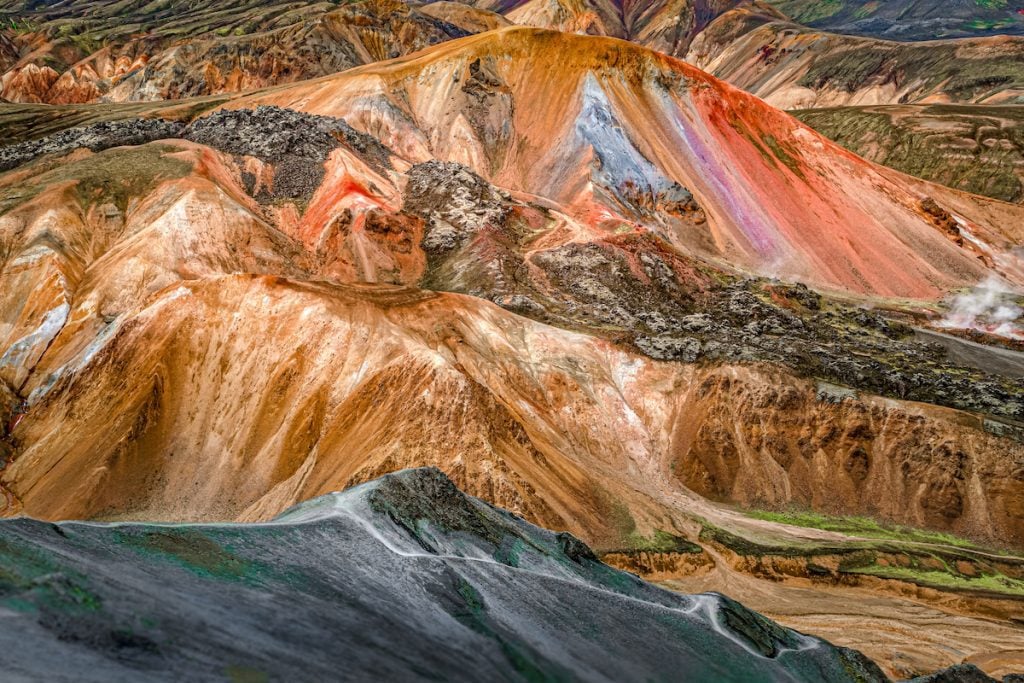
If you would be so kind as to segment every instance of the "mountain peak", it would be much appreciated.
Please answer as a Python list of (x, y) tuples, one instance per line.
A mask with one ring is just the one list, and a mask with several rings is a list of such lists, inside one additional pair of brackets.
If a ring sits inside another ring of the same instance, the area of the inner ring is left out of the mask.
[[(416, 54), (316, 80), (243, 96), (226, 105), (236, 109), (268, 104), (342, 118), (413, 163), (433, 159), (462, 163), (503, 189), (548, 199), (590, 231), (642, 228), (692, 255), (763, 275), (865, 294), (907, 298), (931, 298), (981, 280), (995, 267), (1009, 280), (1024, 282), (1024, 264), (1013, 248), (1024, 224), (1024, 208), (979, 202), (872, 165), (838, 147), (790, 116), (673, 58), (615, 38), (566, 34), (538, 28), (508, 27), (438, 45)], [(921, 206), (928, 196), (944, 208), (961, 238), (944, 231)]]

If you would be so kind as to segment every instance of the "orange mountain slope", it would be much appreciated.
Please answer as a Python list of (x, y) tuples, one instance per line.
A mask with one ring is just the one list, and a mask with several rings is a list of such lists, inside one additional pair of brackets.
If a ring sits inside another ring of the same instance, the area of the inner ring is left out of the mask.
[[(991, 268), (1018, 282), (1024, 275), (1020, 258), (1012, 253), (1024, 226), (1021, 209), (923, 184), (854, 157), (783, 113), (683, 63), (625, 42), (522, 28), (511, 28), (446, 43), (408, 58), (367, 66), (337, 75), (242, 97), (227, 106), (242, 107), (270, 104), (339, 117), (372, 134), (412, 162), (433, 158), (462, 162), (503, 188), (555, 201), (583, 223), (619, 222), (625, 227), (639, 223), (658, 232), (679, 248), (757, 272), (832, 288), (886, 296), (926, 298), (982, 279)], [(948, 212), (961, 238), (950, 238), (920, 206), (929, 195)], [(684, 208), (690, 193), (700, 213)]]
[[(388, 469), (427, 463), (443, 465), (471, 489), (551, 525), (571, 525), (589, 538), (620, 538), (605, 509), (622, 499), (645, 532), (662, 524), (683, 530), (682, 510), (733, 520), (690, 492), (724, 502), (829, 505), (1016, 543), (1022, 532), (1014, 502), (1020, 484), (1006, 474), (1024, 455), (990, 417), (1017, 419), (1004, 387), (979, 379), (973, 392), (914, 393), (907, 387), (936, 362), (904, 345), (888, 366), (844, 365), (848, 351), (813, 343), (807, 352), (838, 357), (800, 372), (986, 413), (989, 417), (864, 397), (855, 410), (821, 399), (813, 381), (747, 367), (748, 361), (789, 357), (807, 326), (779, 307), (757, 332), (738, 328), (694, 339), (680, 332), (714, 327), (699, 307), (727, 295), (717, 313), (747, 325), (768, 300), (810, 316), (823, 305), (810, 294), (772, 288), (714, 293), (737, 269), (796, 275), (853, 294), (931, 297), (997, 269), (1014, 278), (1012, 242), (1021, 208), (931, 186), (873, 166), (826, 142), (788, 116), (677, 61), (620, 41), (511, 28), (447, 44), (411, 58), (240, 98), (237, 108), (272, 102), (344, 116), (391, 148), (311, 116), (251, 112), (230, 121), (204, 117), (190, 127), (192, 139), (46, 156), (1, 176), (0, 375), (5, 387), (8, 510), (44, 516), (266, 517), (295, 501)], [(785, 344), (786, 352), (714, 351), (751, 335)], [(902, 332), (866, 318), (878, 330), (855, 338), (884, 354)], [(963, 223), (962, 233), (935, 224), (921, 204), (930, 195)], [(299, 160), (276, 139), (301, 147), (326, 139), (323, 158)], [(802, 405), (806, 420), (729, 406)], [(494, 187), (465, 168), (420, 160), (459, 159), (513, 192)], [(564, 328), (558, 330), (479, 301), (480, 297)], [(704, 356), (710, 369), (654, 360)], [(417, 287), (472, 293), (479, 298), (424, 294)], [(948, 440), (960, 444), (961, 460), (943, 456)], [(556, 52), (565, 67), (555, 74), (543, 67)], [(816, 419), (838, 425), (817, 435)], [(442, 406), (436, 396), (464, 396)]]

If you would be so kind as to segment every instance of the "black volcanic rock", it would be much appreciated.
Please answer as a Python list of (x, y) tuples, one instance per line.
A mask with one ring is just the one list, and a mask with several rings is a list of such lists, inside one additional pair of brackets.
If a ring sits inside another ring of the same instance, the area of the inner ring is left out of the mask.
[(184, 127), (182, 123), (160, 119), (127, 119), (127, 120), (103, 122), (67, 129), (43, 138), (0, 147), (0, 172), (12, 169), (45, 154), (65, 154), (76, 149), (87, 148), (94, 152), (120, 146), (144, 144), (156, 140), (179, 137)]
[(433, 254), (448, 252), (462, 245), (474, 234), (488, 225), (500, 225), (506, 218), (509, 208), (506, 204), (510, 198), (467, 167), (451, 162), (429, 161), (409, 168), (403, 211), (422, 217), (427, 221), (427, 229), (423, 242), (424, 249)]
[(261, 106), (255, 109), (221, 110), (202, 117), (190, 124), (184, 135), (186, 139), (237, 155), (253, 156), (270, 161), (279, 161), (288, 157), (298, 157), (323, 162), (332, 151), (341, 145), (333, 133), (344, 124), (343, 120), (306, 114), (276, 107)]
[(50, 524), (27, 519), (0, 521), (0, 644), (6, 681), (434, 680), (463, 681), (574, 680), (587, 681), (884, 681), (881, 671), (860, 654), (781, 627), (718, 594), (687, 596), (668, 592), (600, 563), (586, 545), (568, 534), (549, 532), (464, 494), (436, 469), (408, 470), (294, 507), (272, 523), (245, 525)]
[(66, 154), (76, 149), (87, 148), (95, 152), (119, 146), (138, 145), (161, 139), (182, 138), (238, 156), (254, 156), (277, 165), (275, 189), (285, 196), (296, 197), (311, 194), (323, 179), (323, 163), (334, 149), (344, 145), (360, 156), (373, 168), (381, 172), (391, 169), (391, 151), (372, 136), (355, 130), (342, 119), (308, 114), (278, 107), (260, 106), (255, 109), (225, 110), (215, 112), (197, 119), (187, 126), (177, 121), (137, 118), (103, 122), (67, 129), (45, 137), (0, 147), (0, 171), (6, 171), (46, 154)]
[(323, 164), (332, 151), (344, 145), (356, 152), (372, 167), (381, 172), (391, 168), (390, 150), (373, 137), (355, 130), (342, 119), (308, 114), (273, 106), (260, 106), (254, 109), (222, 110), (194, 120), (183, 133), (183, 138), (238, 156), (253, 156), (275, 164), (274, 198), (310, 198), (323, 180), (325, 171)]

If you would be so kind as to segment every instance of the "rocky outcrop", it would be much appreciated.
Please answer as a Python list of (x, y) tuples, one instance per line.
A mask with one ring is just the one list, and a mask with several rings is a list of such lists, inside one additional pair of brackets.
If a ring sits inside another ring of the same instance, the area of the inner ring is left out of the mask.
[(344, 145), (361, 156), (374, 168), (382, 172), (391, 168), (391, 152), (373, 137), (356, 131), (343, 120), (324, 116), (314, 116), (277, 107), (261, 106), (253, 110), (223, 110), (201, 117), (190, 124), (183, 134), (183, 138), (241, 157), (254, 157), (272, 164), (273, 174), (269, 187), (256, 187), (256, 177), (248, 178), (249, 191), (264, 201), (279, 199), (310, 199), (325, 178), (324, 163), (332, 151)]
[(6, 381), (0, 380), (0, 462), (5, 462), (11, 454), (12, 449), (8, 439), (11, 431), (16, 425), (16, 418), (23, 403), (13, 390), (8, 385)]
[[(979, 412), (1018, 422), (1024, 420), (1024, 398), (1015, 373), (999, 374), (998, 351), (992, 351), (990, 361), (973, 365), (993, 372), (964, 368), (946, 348), (918, 341), (906, 323), (872, 312), (828, 301), (800, 285), (793, 287), (770, 283), (748, 281), (709, 291), (696, 306), (687, 306), (695, 312), (666, 323), (658, 336), (648, 336), (638, 329), (635, 345), (653, 358), (691, 362), (702, 359), (712, 361), (767, 361), (789, 367), (798, 374), (901, 399), (914, 400)], [(946, 222), (937, 227), (954, 243), (961, 236)], [(941, 206), (931, 209), (942, 217)]]
[(608, 551), (601, 554), (602, 562), (619, 569), (639, 575), (650, 581), (660, 581), (707, 572), (714, 566), (714, 561), (697, 546), (697, 552), (683, 552), (667, 550), (634, 550)]
[(182, 123), (158, 119), (130, 119), (118, 121), (104, 122), (67, 129), (43, 138), (0, 147), (0, 171), (6, 171), (45, 155), (64, 155), (75, 150), (85, 148), (93, 152), (121, 146), (140, 145), (156, 140), (179, 137), (185, 128)]
[(423, 241), (423, 248), (430, 254), (444, 254), (462, 246), (485, 226), (501, 226), (512, 209), (509, 205), (510, 195), (499, 191), (471, 170), (458, 164), (433, 161), (416, 165), (409, 170), (403, 205), (403, 211), (419, 216), (427, 221), (427, 229)]
[(114, 147), (142, 145), (155, 140), (175, 138), (187, 139), (241, 157), (252, 156), (278, 166), (279, 182), (273, 184), (284, 197), (310, 196), (323, 180), (323, 165), (331, 151), (343, 145), (360, 155), (373, 167), (383, 172), (391, 168), (391, 152), (373, 137), (355, 130), (343, 120), (306, 114), (276, 107), (263, 106), (252, 110), (222, 110), (197, 119), (189, 124), (157, 118), (145, 118), (108, 121), (66, 129), (49, 136), (0, 147), (0, 171), (8, 170), (48, 154), (62, 155), (83, 148), (98, 152)]

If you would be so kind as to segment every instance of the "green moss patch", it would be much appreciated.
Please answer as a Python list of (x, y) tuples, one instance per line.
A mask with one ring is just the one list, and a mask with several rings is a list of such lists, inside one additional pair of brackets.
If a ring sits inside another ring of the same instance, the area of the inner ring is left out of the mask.
[(883, 566), (875, 564), (869, 566), (849, 569), (847, 573), (868, 575), (888, 579), (901, 580), (924, 586), (946, 590), (979, 592), (1024, 597), (1024, 581), (993, 573), (988, 573), (973, 577), (963, 575), (953, 571), (907, 567)]
[(635, 531), (625, 536), (625, 546), (619, 552), (628, 552), (639, 551), (661, 553), (671, 553), (698, 554), (704, 552), (702, 547), (683, 538), (660, 529), (656, 529), (651, 536), (644, 536)]
[(795, 111), (795, 116), (822, 134), (853, 152), (905, 173), (951, 187), (1009, 202), (1024, 202), (1024, 107), (1000, 106), (935, 105), (917, 107), (917, 113), (905, 107), (848, 107)]
[(790, 509), (778, 511), (764, 510), (749, 510), (744, 513), (752, 518), (799, 527), (812, 528), (864, 537), (900, 541), (955, 546), (953, 547), (980, 549), (978, 545), (966, 539), (950, 534), (937, 531), (918, 529), (883, 522), (870, 517), (860, 516), (830, 516), (815, 511)]
[(47, 160), (40, 164), (41, 172), (13, 185), (0, 186), (0, 215), (29, 200), (47, 188), (64, 184), (72, 184), (75, 196), (85, 208), (110, 203), (124, 211), (132, 199), (145, 195), (162, 182), (183, 177), (193, 169), (188, 162), (168, 156), (179, 148), (157, 143), (139, 146), (110, 149), (69, 163)]
[(222, 544), (195, 528), (156, 528), (148, 530), (135, 529), (117, 532), (115, 537), (120, 543), (142, 553), (160, 556), (182, 567), (199, 576), (246, 583), (256, 583), (266, 573), (261, 565), (237, 555)]

